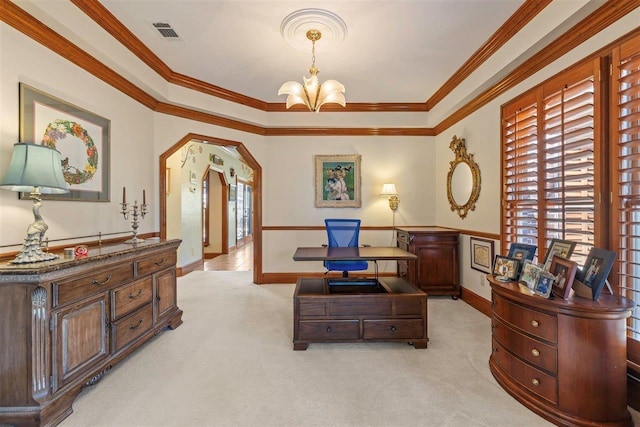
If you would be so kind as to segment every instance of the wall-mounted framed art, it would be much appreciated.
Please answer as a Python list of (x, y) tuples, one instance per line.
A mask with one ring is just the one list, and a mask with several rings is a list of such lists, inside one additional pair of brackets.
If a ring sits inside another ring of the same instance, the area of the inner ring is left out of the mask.
[(237, 194), (237, 185), (235, 184), (229, 184), (229, 201), (236, 201)]
[(494, 256), (494, 241), (479, 238), (471, 236), (470, 241), (471, 268), (486, 273), (491, 273), (492, 263)]
[(322, 208), (328, 207), (339, 208), (361, 208), (361, 155), (315, 155), (315, 207)]
[[(55, 195), (51, 194), (41, 195), (45, 199), (103, 202), (109, 202), (110, 170), (110, 120), (102, 117), (24, 84), (20, 82), (20, 142), (30, 142), (51, 147), (61, 152), (63, 175), (70, 188), (70, 193)], [(20, 193), (20, 199), (26, 199), (30, 197), (29, 193)]]

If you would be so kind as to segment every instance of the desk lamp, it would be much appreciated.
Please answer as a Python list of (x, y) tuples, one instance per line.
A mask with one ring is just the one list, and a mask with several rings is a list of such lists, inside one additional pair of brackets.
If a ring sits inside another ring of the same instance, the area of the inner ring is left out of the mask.
[(45, 146), (28, 143), (16, 143), (14, 147), (8, 171), (0, 182), (0, 188), (18, 192), (29, 192), (33, 203), (34, 222), (27, 228), (27, 237), (22, 249), (11, 263), (15, 264), (39, 262), (57, 259), (58, 255), (42, 252), (41, 244), (48, 227), (39, 212), (41, 205), (41, 194), (61, 194), (70, 192), (63, 176), (60, 152)]

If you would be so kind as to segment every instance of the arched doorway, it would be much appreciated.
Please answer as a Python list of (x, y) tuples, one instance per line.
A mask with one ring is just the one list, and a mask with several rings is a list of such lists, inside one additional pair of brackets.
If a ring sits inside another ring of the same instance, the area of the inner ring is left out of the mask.
[[(190, 133), (186, 135), (180, 140), (166, 151), (160, 155), (159, 162), (159, 172), (161, 177), (165, 176), (167, 165), (167, 158), (191, 141), (196, 141), (208, 144), (231, 147), (235, 148), (247, 164), (253, 171), (253, 183), (252, 187), (253, 195), (253, 214), (251, 220), (252, 224), (253, 242), (253, 279), (254, 283), (258, 284), (262, 283), (262, 206), (261, 200), (262, 182), (262, 170), (260, 165), (242, 143), (235, 141), (227, 140), (199, 134)], [(167, 238), (167, 206), (166, 187), (167, 183), (164, 179), (160, 179), (160, 210), (159, 214), (160, 224), (160, 238)]]

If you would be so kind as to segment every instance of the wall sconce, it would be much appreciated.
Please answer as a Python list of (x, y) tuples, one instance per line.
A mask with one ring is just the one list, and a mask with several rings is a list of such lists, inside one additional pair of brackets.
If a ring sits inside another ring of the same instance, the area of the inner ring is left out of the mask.
[(391, 210), (395, 211), (398, 207), (399, 199), (397, 195), (398, 194), (394, 184), (392, 183), (384, 183), (382, 189), (379, 195), (388, 196), (389, 206)]
[(235, 170), (232, 166), (230, 169), (230, 176), (233, 177), (235, 176)]

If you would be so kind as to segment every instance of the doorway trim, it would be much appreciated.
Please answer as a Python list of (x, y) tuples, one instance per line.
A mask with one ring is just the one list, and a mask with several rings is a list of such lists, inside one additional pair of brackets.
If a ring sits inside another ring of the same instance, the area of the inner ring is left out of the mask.
[[(159, 176), (163, 178), (166, 174), (166, 162), (167, 158), (183, 147), (187, 143), (194, 140), (202, 143), (223, 146), (230, 146), (234, 147), (253, 171), (253, 219), (253, 239), (254, 243), (253, 248), (253, 282), (257, 284), (263, 284), (262, 261), (262, 170), (260, 165), (250, 152), (241, 142), (223, 139), (205, 135), (190, 132), (159, 156)], [(167, 212), (166, 183), (164, 179), (159, 179), (160, 211), (159, 209), (160, 232), (160, 236), (163, 240), (167, 238)]]

